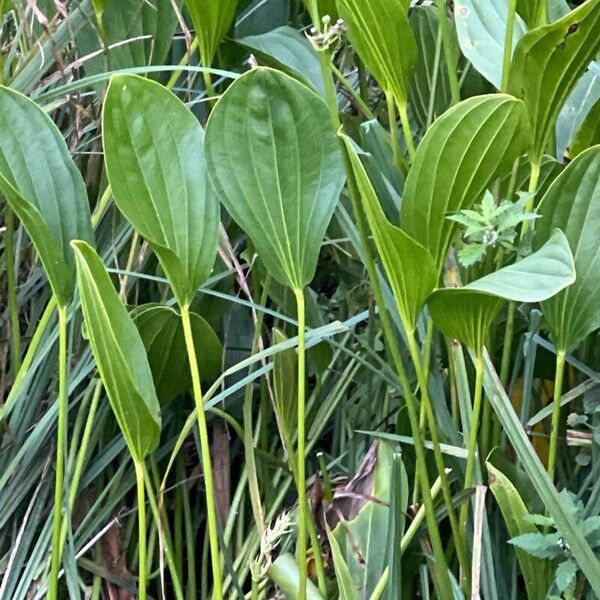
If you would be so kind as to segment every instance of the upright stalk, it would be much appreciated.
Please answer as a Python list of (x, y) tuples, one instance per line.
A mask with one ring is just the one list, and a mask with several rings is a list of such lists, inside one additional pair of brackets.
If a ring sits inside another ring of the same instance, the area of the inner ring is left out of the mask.
[[(480, 422), (483, 394), (483, 382), (484, 366), (482, 352), (479, 348), (474, 360), (476, 373), (474, 396), (470, 426), (468, 451), (465, 474), (464, 488), (467, 489), (472, 486), (474, 477), (475, 457), (477, 450), (478, 433)], [(466, 527), (469, 503), (465, 502), (461, 507), (460, 520), (460, 528), (464, 531)]]
[(398, 109), (402, 127), (403, 132), (409, 155), (411, 162), (414, 160), (415, 154), (416, 152), (413, 139), (413, 135), (411, 130), (406, 103), (398, 103)]
[(10, 327), (11, 369), (13, 376), (17, 374), (21, 364), (21, 343), (19, 321), (19, 312), (17, 298), (17, 279), (15, 269), (14, 244), (14, 234), (15, 230), (14, 215), (10, 207), (6, 206), (5, 211), (5, 254), (7, 283), (8, 305), (10, 320)]
[(294, 289), (297, 307), (298, 332), (297, 397), (297, 427), (298, 431), (297, 450), (297, 477), (299, 516), (298, 525), (297, 553), (299, 565), (299, 600), (306, 600), (307, 580), (307, 571), (306, 556), (307, 544), (306, 540), (307, 530), (306, 478), (305, 469), (305, 381), (306, 377), (305, 360), (305, 306), (304, 293), (302, 289)]
[(508, 7), (508, 12), (506, 30), (504, 43), (503, 62), (501, 89), (502, 92), (507, 92), (512, 55), (512, 44), (513, 40), (516, 15), (516, 0), (509, 0)]
[(566, 350), (558, 350), (556, 361), (555, 382), (553, 398), (553, 404), (551, 432), (549, 451), (547, 472), (551, 480), (554, 481), (556, 462), (561, 408), (560, 403), (562, 391), (566, 357)]
[(146, 600), (147, 596), (147, 557), (146, 534), (146, 522), (144, 468), (143, 463), (136, 461), (134, 463), (135, 468), (137, 492), (138, 514), (138, 543), (139, 565), (138, 569), (139, 575), (139, 600)]
[(393, 162), (395, 167), (399, 172), (403, 172), (401, 159), (402, 157), (399, 138), (398, 126), (396, 120), (395, 101), (393, 96), (390, 92), (385, 92), (388, 115), (388, 118), (390, 130), (390, 137), (393, 156)]
[(58, 306), (59, 330), (59, 363), (58, 372), (59, 382), (58, 405), (57, 442), (55, 486), (53, 514), (53, 523), (51, 568), (48, 589), (48, 600), (57, 600), (58, 576), (61, 559), (61, 532), (64, 474), (64, 459), (67, 434), (68, 396), (67, 377), (67, 306)]
[(446, 0), (437, 0), (438, 14), (438, 25), (441, 32), (443, 48), (451, 94), (451, 100), (453, 105), (460, 101), (460, 89), (456, 69), (456, 58), (453, 53), (446, 11)]
[(207, 426), (199, 372), (190, 319), (189, 305), (181, 305), (181, 315), (187, 352), (192, 380), (193, 392), (198, 422), (202, 462), (205, 484), (206, 505), (207, 513), (208, 533), (210, 548), (213, 579), (213, 599), (218, 600), (223, 600), (221, 566), (219, 553), (218, 532), (211, 461)]

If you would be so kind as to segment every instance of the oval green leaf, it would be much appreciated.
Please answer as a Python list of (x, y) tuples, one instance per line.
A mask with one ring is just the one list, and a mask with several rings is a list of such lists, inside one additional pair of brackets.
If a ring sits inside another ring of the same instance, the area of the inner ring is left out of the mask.
[(393, 95), (398, 103), (406, 105), (408, 98), (408, 89), (411, 71), (417, 56), (416, 41), (409, 23), (407, 13), (407, 3), (401, 0), (338, 0), (337, 4), (339, 13), (347, 27), (349, 40), (359, 56), (371, 72), (383, 90)]
[(91, 241), (93, 237), (87, 193), (83, 179), (71, 157), (61, 133), (49, 117), (35, 103), (16, 91), (0, 86), (0, 191), (6, 198), (11, 208), (23, 224), (39, 254), (51, 286), (59, 305), (66, 306), (72, 298), (75, 284), (74, 257), (69, 244), (72, 239)]
[(505, 300), (530, 303), (543, 301), (557, 294), (575, 281), (575, 267), (572, 254), (566, 236), (559, 230), (555, 230), (547, 241), (540, 249), (523, 259), (477, 280), (461, 288), (446, 288), (437, 290), (429, 297), (428, 304), (431, 315), (436, 325), (449, 337), (456, 338), (476, 352), (481, 352), (490, 327)]
[(559, 227), (564, 231), (574, 255), (577, 279), (573, 285), (543, 304), (544, 314), (552, 337), (559, 349), (569, 350), (600, 325), (600, 314), (597, 308), (596, 293), (600, 286), (600, 248), (598, 243), (600, 239), (600, 146), (596, 146), (579, 155), (555, 181), (542, 200), (539, 207), (540, 218), (536, 224), (536, 237), (533, 243), (542, 243), (554, 228)]
[(87, 333), (98, 370), (116, 418), (130, 453), (135, 461), (140, 461), (158, 445), (161, 428), (160, 409), (144, 346), (137, 329), (120, 299), (100, 258), (90, 245), (82, 241), (73, 241), (72, 245), (75, 251), (78, 285)]
[(261, 67), (248, 72), (235, 81), (216, 104), (208, 122), (206, 138), (206, 155), (209, 176), (220, 198), (231, 215), (250, 237), (268, 269), (277, 281), (300, 290), (314, 278), (319, 251), (345, 179), (340, 150), (330, 123), (327, 107), (316, 93), (289, 76), (271, 69)]
[(515, 159), (525, 153), (530, 141), (526, 111), (523, 103), (508, 95), (496, 94), (467, 99), (453, 107), (436, 120), (420, 143), (406, 182), (399, 225), (412, 237), (429, 250), (440, 270), (457, 225), (445, 217), (462, 209), (469, 208), (480, 199), (484, 192), (497, 176), (510, 169)]
[[(178, 395), (192, 389), (192, 383), (181, 317), (175, 310), (166, 306), (152, 304), (141, 307), (132, 315), (145, 347), (153, 377), (157, 395), (162, 405), (166, 404)], [(201, 381), (210, 381), (222, 371), (223, 346), (211, 326), (200, 315), (190, 312), (192, 330)]]
[(134, 75), (116, 75), (111, 78), (103, 110), (103, 140), (107, 172), (117, 206), (134, 227), (148, 240), (159, 259), (180, 305), (189, 304), (200, 284), (209, 276), (214, 264), (218, 241), (219, 203), (207, 179), (204, 155), (204, 133), (198, 121), (179, 99), (160, 84)]
[(532, 140), (530, 155), (533, 162), (539, 163), (561, 108), (573, 88), (592, 60), (600, 49), (600, 0), (588, 0), (559, 20), (549, 25), (532, 30), (522, 37), (515, 50), (509, 78), (509, 92), (515, 96), (524, 100), (528, 110), (532, 127)]
[(352, 168), (354, 177), (377, 249), (380, 256), (393, 292), (404, 327), (409, 331), (416, 327), (417, 320), (429, 295), (437, 284), (437, 270), (434, 260), (427, 250), (402, 230), (390, 223), (385, 215), (372, 185), (351, 139), (341, 134)]

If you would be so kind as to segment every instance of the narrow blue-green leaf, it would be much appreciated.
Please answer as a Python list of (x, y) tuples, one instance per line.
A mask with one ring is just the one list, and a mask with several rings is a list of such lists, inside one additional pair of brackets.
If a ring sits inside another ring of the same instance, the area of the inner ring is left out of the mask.
[[(472, 64), (476, 70), (499, 90), (501, 86), (506, 28), (508, 13), (508, 0), (455, 0), (454, 5), (454, 13), (459, 43), (463, 54)], [(519, 15), (516, 15), (512, 47), (513, 51), (521, 37), (526, 33), (527, 27)]]
[(198, 121), (179, 99), (160, 84), (134, 75), (116, 75), (111, 78), (104, 105), (103, 116), (103, 139), (107, 172), (117, 206), (132, 224), (150, 243), (160, 261), (180, 304), (189, 304), (200, 284), (209, 276), (214, 264), (218, 239), (219, 203), (207, 179), (204, 155), (204, 133)]
[(49, 117), (33, 102), (23, 95), (8, 88), (0, 86), (0, 191), (6, 198), (12, 209), (25, 227), (40, 256), (53, 291), (60, 305), (67, 305), (72, 298), (75, 282), (73, 253), (69, 245), (72, 239), (92, 240), (91, 220), (85, 185), (82, 177), (71, 157), (61, 133)]
[(467, 99), (453, 107), (437, 119), (421, 141), (406, 182), (400, 216), (400, 226), (431, 253), (440, 271), (448, 249), (458, 225), (447, 219), (448, 215), (472, 206), (481, 199), (484, 192), (499, 175), (510, 169), (515, 159), (525, 154), (530, 142), (526, 110), (523, 102), (504, 94), (494, 94)]
[(433, 259), (427, 250), (402, 230), (389, 222), (385, 215), (352, 141), (349, 137), (340, 134), (350, 161), (354, 177), (377, 249), (380, 255), (395, 298), (403, 322), (407, 329), (414, 329), (425, 302), (437, 284), (437, 270)]
[(325, 96), (323, 81), (318, 57), (315, 50), (305, 36), (292, 27), (282, 26), (263, 34), (251, 36), (247, 36), (236, 41), (256, 53), (266, 64), (284, 71), (300, 80), (309, 83), (320, 95)]
[(554, 23), (532, 30), (521, 38), (515, 51), (509, 79), (509, 92), (519, 98), (523, 99), (527, 107), (532, 127), (532, 142), (530, 152), (533, 162), (539, 162), (555, 123), (560, 110), (576, 83), (600, 49), (600, 0), (588, 0)]
[(539, 210), (541, 217), (536, 224), (536, 245), (544, 242), (553, 229), (559, 227), (564, 231), (574, 255), (577, 278), (573, 285), (543, 304), (545, 320), (555, 343), (559, 349), (569, 350), (600, 325), (600, 317), (596, 295), (600, 285), (600, 146), (595, 146), (577, 157), (554, 182), (540, 203)]
[(316, 93), (286, 74), (262, 67), (250, 71), (235, 81), (216, 104), (207, 125), (206, 156), (211, 182), (228, 211), (249, 236), (268, 269), (279, 283), (300, 289), (311, 281), (315, 273), (320, 247), (337, 202), (345, 179), (340, 150), (330, 124), (327, 106)]
[(100, 258), (92, 247), (82, 241), (73, 241), (72, 245), (75, 251), (78, 285), (87, 333), (96, 363), (113, 411), (133, 459), (139, 462), (158, 445), (161, 428), (160, 410), (145, 349), (137, 329), (118, 295)]

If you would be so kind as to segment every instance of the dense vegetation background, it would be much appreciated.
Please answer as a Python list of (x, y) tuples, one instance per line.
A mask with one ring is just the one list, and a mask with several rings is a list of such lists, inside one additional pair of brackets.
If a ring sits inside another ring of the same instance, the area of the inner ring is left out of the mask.
[(336, 599), (482, 598), (486, 600), (600, 597), (600, 356), (598, 352), (600, 261), (600, 0), (422, 0), (0, 0), (0, 600), (75, 598), (287, 598)]

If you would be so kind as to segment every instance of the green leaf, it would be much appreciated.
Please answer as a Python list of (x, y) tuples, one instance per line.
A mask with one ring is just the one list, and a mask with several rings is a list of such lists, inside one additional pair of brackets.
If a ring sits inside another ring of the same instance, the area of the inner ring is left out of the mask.
[(185, 0), (185, 4), (188, 10), (193, 23), (196, 35), (199, 41), (199, 48), (202, 66), (211, 66), (219, 45), (227, 34), (232, 24), (236, 11), (238, 0)]
[(83, 241), (73, 241), (72, 245), (75, 251), (78, 284), (87, 333), (98, 370), (116, 418), (130, 453), (135, 461), (140, 462), (146, 455), (157, 447), (161, 429), (160, 409), (144, 346), (137, 329), (118, 295), (100, 258), (92, 247)]
[(523, 18), (528, 28), (532, 29), (541, 24), (545, 23), (547, 8), (546, 9), (547, 0), (517, 0), (517, 11)]
[(540, 218), (537, 222), (534, 244), (542, 244), (556, 227), (564, 231), (574, 255), (577, 278), (573, 285), (543, 304), (545, 319), (553, 339), (559, 349), (569, 350), (600, 325), (600, 314), (597, 309), (596, 294), (600, 284), (600, 248), (598, 244), (600, 237), (600, 146), (595, 146), (582, 154), (566, 168), (549, 189), (539, 205)]
[(462, 209), (469, 208), (479, 201), (488, 187), (498, 176), (511, 167), (515, 159), (525, 153), (529, 143), (529, 132), (524, 104), (508, 95), (496, 94), (467, 99), (453, 107), (436, 120), (419, 145), (406, 182), (400, 217), (400, 226), (413, 238), (430, 251), (440, 271), (448, 249), (458, 225), (445, 217)]
[(589, 0), (556, 22), (530, 31), (520, 41), (515, 51), (509, 79), (509, 92), (525, 101), (532, 126), (532, 140), (530, 155), (533, 162), (539, 163), (560, 110), (576, 83), (600, 49), (600, 0)]
[[(269, 567), (267, 572), (269, 577), (281, 590), (284, 594), (287, 600), (297, 600), (299, 597), (299, 586), (298, 584), (300, 576), (299, 568), (294, 556), (288, 552), (280, 555)], [(307, 580), (306, 600), (323, 600), (323, 598), (311, 580)]]
[(116, 75), (111, 78), (103, 109), (103, 139), (107, 172), (117, 206), (142, 236), (148, 240), (159, 259), (180, 305), (189, 304), (199, 286), (209, 275), (212, 270), (217, 250), (219, 215), (218, 201), (208, 182), (203, 151), (204, 133), (197, 120), (181, 101), (160, 84), (134, 75)]
[(299, 289), (311, 281), (315, 273), (320, 247), (337, 202), (345, 179), (339, 147), (331, 127), (327, 107), (317, 94), (291, 77), (268, 68), (261, 67), (244, 74), (231, 85), (213, 109), (207, 126), (206, 153), (209, 174), (214, 187), (228, 211), (249, 236), (269, 271), (278, 282)]
[(400, 105), (406, 105), (408, 100), (408, 89), (411, 71), (417, 55), (416, 42), (408, 20), (406, 3), (401, 0), (371, 0), (367, 3), (363, 0), (337, 0), (338, 10), (348, 29), (348, 37), (355, 50), (385, 92), (391, 93)]
[[(472, 64), (476, 70), (499, 90), (501, 86), (506, 29), (506, 24), (508, 16), (508, 0), (456, 0), (454, 4), (454, 12), (459, 44), (464, 55)], [(520, 17), (516, 14), (514, 29), (512, 51), (527, 30), (527, 26)]]
[(295, 29), (287, 26), (283, 26), (263, 34), (244, 37), (236, 41), (254, 52), (269, 66), (275, 67), (304, 82), (308, 82), (320, 95), (325, 96), (323, 81), (318, 56), (309, 41)]
[[(424, 131), (428, 127), (430, 112), (432, 120), (441, 115), (451, 104), (451, 94), (447, 71), (447, 65), (445, 60), (440, 60), (436, 51), (439, 27), (438, 10), (432, 6), (418, 6), (409, 12), (409, 21), (417, 42), (417, 56), (410, 80), (410, 103), (411, 113)], [(458, 42), (453, 22), (449, 20), (448, 24), (454, 55), (458, 57)]]
[(540, 559), (551, 559), (555, 558), (563, 553), (563, 549), (559, 545), (561, 538), (559, 533), (544, 534), (536, 532), (534, 533), (527, 533), (519, 535), (508, 541), (510, 543), (530, 555)]
[(484, 383), (486, 395), (501, 423), (502, 427), (515, 451), (516, 455), (528, 476), (531, 484), (536, 490), (548, 513), (554, 520), (557, 527), (596, 595), (600, 597), (600, 573), (596, 556), (583, 534), (580, 523), (573, 516), (571, 506), (560, 496), (545, 470), (522, 425), (519, 420), (489, 357), (486, 352), (484, 356)]
[(436, 290), (429, 298), (428, 304), (431, 315), (435, 323), (445, 335), (459, 340), (477, 353), (482, 349), (491, 324), (501, 308), (503, 300), (532, 303), (543, 301), (555, 295), (575, 281), (575, 269), (571, 252), (565, 235), (559, 230), (555, 230), (551, 237), (538, 251), (519, 261), (481, 278), (461, 288), (445, 288)]
[[(180, 315), (170, 307), (153, 304), (142, 306), (133, 313), (133, 318), (146, 350), (158, 398), (163, 406), (176, 396), (192, 388), (192, 384), (182, 322)], [(213, 380), (222, 370), (223, 348), (221, 343), (210, 325), (200, 315), (191, 312), (191, 324), (201, 381)]]
[(569, 559), (560, 563), (556, 569), (555, 578), (556, 585), (561, 592), (566, 590), (575, 580), (578, 570), (578, 566), (575, 560)]
[(338, 542), (328, 527), (327, 533), (334, 567), (339, 595), (338, 596), (339, 600), (359, 600), (359, 596), (354, 584), (350, 570), (342, 554)]
[(69, 244), (72, 239), (91, 241), (93, 237), (86, 188), (82, 177), (71, 157), (61, 133), (49, 117), (35, 103), (16, 91), (0, 86), (0, 190), (17, 216), (21, 220), (38, 252), (59, 305), (66, 306), (72, 298), (75, 284), (74, 257)]
[(574, 137), (568, 150), (568, 155), (571, 161), (588, 148), (596, 144), (600, 144), (600, 100), (598, 100), (590, 110)]
[[(529, 513), (517, 490), (506, 476), (488, 462), (486, 463), (490, 481), (489, 487), (501, 511), (510, 537), (514, 538), (525, 533), (537, 533), (537, 528), (526, 519)], [(529, 600), (545, 600), (547, 590), (550, 583), (550, 576), (546, 562), (533, 557), (517, 546), (516, 553), (524, 580)]]
[[(283, 426), (282, 437), (286, 444), (290, 443), (294, 429), (297, 425), (297, 354), (294, 349), (290, 348), (273, 355), (273, 378), (276, 412), (278, 423)], [(289, 340), (280, 329), (273, 328), (272, 332), (274, 345)]]
[(354, 177), (377, 249), (380, 255), (398, 307), (402, 321), (407, 330), (414, 330), (417, 320), (428, 297), (435, 287), (437, 280), (437, 269), (432, 257), (426, 249), (414, 240), (401, 229), (391, 224), (386, 218), (366, 172), (350, 138), (340, 133), (351, 164)]

